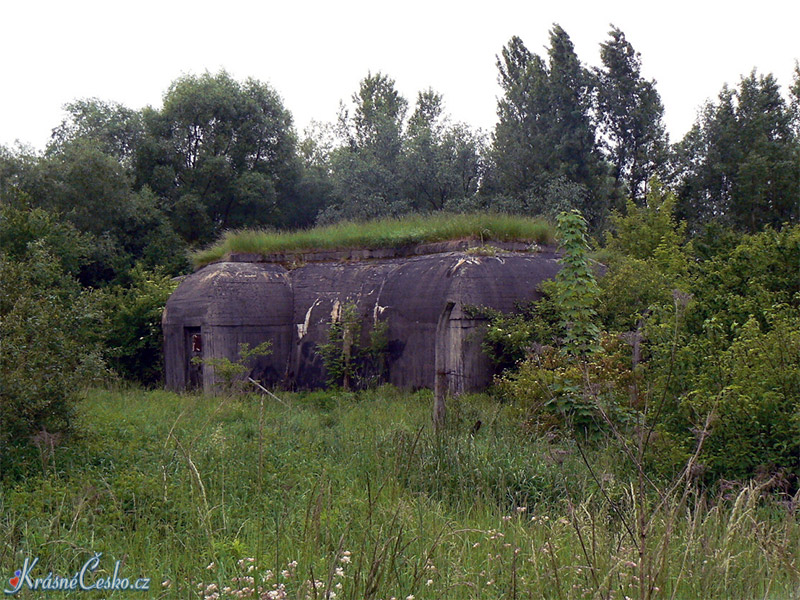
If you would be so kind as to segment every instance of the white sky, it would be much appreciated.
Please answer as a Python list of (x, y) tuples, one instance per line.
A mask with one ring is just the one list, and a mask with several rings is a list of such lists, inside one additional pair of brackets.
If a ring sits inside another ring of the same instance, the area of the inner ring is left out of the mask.
[(774, 72), (784, 89), (790, 82), (795, 59), (800, 59), (800, 1), (744, 2), (736, 1), (675, 0), (671, 2), (624, 1), (496, 2), (438, 2), (434, 0), (309, 2), (172, 0), (61, 0), (0, 0), (0, 144), (11, 145), (17, 140), (41, 150), (62, 117), (61, 105), (77, 98), (93, 97), (120, 102), (130, 107), (157, 106), (170, 82), (182, 74), (226, 69), (239, 80), (250, 76), (269, 83), (281, 94), (301, 133), (310, 120), (334, 120), (340, 98), (348, 100), (368, 71), (382, 71), (396, 80), (398, 89), (413, 105), (417, 92), (430, 86), (443, 94), (451, 118), (488, 130), (494, 128), (498, 90), (495, 57), (512, 35), (519, 35), (532, 52), (544, 53), (552, 23), (558, 22), (569, 34), (583, 63), (599, 64), (599, 44), (606, 40), (610, 22), (619, 26), (642, 57), (645, 77), (655, 78), (666, 109), (666, 120), (673, 142), (683, 136), (693, 122), (698, 108), (707, 98), (715, 98), (724, 83), (735, 84), (755, 66), (762, 73)]

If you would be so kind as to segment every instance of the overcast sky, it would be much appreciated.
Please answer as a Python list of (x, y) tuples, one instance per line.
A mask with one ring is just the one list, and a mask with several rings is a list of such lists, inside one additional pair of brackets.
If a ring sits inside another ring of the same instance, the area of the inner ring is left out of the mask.
[(584, 64), (599, 64), (599, 44), (607, 38), (610, 22), (621, 28), (642, 58), (645, 77), (655, 78), (666, 109), (666, 123), (674, 142), (693, 124), (698, 108), (707, 98), (715, 98), (724, 83), (734, 84), (752, 69), (774, 73), (784, 88), (790, 83), (795, 60), (800, 59), (800, 1), (746, 2), (675, 1), (654, 3), (645, 1), (467, 2), (406, 1), (402, 2), (267, 2), (183, 0), (25, 1), (0, 0), (0, 144), (11, 145), (16, 140), (43, 149), (51, 131), (61, 120), (63, 103), (88, 96), (120, 102), (130, 107), (158, 106), (169, 83), (182, 74), (225, 69), (239, 80), (250, 76), (269, 83), (279, 92), (301, 133), (310, 120), (333, 121), (340, 100), (349, 98), (368, 71), (381, 71), (394, 78), (401, 93), (413, 104), (417, 91), (431, 87), (443, 94), (451, 118), (491, 131), (496, 120), (497, 76), (495, 58), (512, 35), (519, 35), (531, 52), (544, 53), (552, 23), (559, 23), (569, 34)]

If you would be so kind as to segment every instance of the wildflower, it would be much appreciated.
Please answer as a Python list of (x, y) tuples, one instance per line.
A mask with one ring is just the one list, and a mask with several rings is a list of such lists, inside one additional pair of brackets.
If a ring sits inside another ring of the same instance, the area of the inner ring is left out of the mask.
[(342, 567), (336, 567), (335, 571), (335, 575), (338, 577), (340, 577), (344, 576), (344, 571)]
[(334, 587), (339, 590), (343, 589), (341, 588), (343, 587), (341, 582), (337, 582)]
[(487, 587), (488, 586), (490, 586), (494, 584), (494, 580), (492, 579), (491, 579), (486, 582)]
[(522, 513), (526, 512), (527, 508), (528, 507), (521, 506), (516, 508), (517, 513), (521, 514)]
[(628, 567), (631, 568), (635, 568), (638, 566), (636, 562), (631, 561), (627, 561), (623, 564)]
[(502, 519), (503, 522), (507, 522), (511, 520), (512, 518), (511, 516), (507, 515), (505, 516), (503, 516)]
[(477, 542), (475, 543), (474, 543), (472, 547), (475, 548), (479, 547), (481, 543)]
[(428, 579), (426, 582), (426, 586), (431, 586), (433, 584), (433, 580), (432, 579)]
[(168, 580), (166, 580), (162, 582), (162, 588), (169, 588), (171, 584), (172, 583)]
[(213, 570), (215, 567), (215, 562), (212, 561), (206, 568), (208, 570)]
[(415, 596), (410, 594), (406, 598), (406, 600), (414, 600)]
[(351, 562), (350, 556), (346, 554), (340, 558), (340, 562), (346, 564)]
[(285, 578), (289, 578), (291, 574), (290, 573), (288, 570), (282, 570), (281, 572), (281, 576)]

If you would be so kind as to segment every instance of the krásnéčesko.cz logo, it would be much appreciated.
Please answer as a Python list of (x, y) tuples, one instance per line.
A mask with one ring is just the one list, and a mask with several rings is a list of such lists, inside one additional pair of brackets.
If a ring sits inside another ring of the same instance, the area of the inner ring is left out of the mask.
[(117, 591), (150, 591), (150, 578), (139, 578), (133, 581), (120, 575), (120, 560), (116, 561), (112, 574), (105, 576), (97, 576), (96, 572), (99, 566), (102, 553), (96, 553), (88, 559), (72, 577), (59, 576), (51, 572), (44, 577), (34, 577), (33, 571), (39, 561), (38, 557), (32, 560), (26, 558), (21, 569), (15, 571), (14, 575), (8, 581), (8, 587), (3, 589), (6, 595), (12, 595), (16, 594), (25, 587), (31, 590), (52, 591), (89, 591), (94, 590)]

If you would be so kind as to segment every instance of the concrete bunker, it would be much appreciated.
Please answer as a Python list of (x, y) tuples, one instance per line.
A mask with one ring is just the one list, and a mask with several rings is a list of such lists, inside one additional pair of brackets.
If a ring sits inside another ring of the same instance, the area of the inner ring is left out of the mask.
[(299, 253), (266, 256), (238, 255), (206, 266), (186, 277), (168, 301), (163, 317), (167, 388), (174, 390), (201, 388), (209, 392), (218, 381), (212, 367), (191, 359), (226, 358), (236, 361), (241, 342), (254, 346), (270, 340), (272, 353), (252, 362), (250, 376), (266, 384), (294, 388), (324, 387), (327, 378), (319, 347), (326, 342), (331, 322), (338, 318), (345, 303), (355, 306), (362, 325), (360, 335), (365, 337), (378, 322), (384, 325), (387, 339), (382, 378), (403, 389), (433, 388), (447, 396), (484, 388), (491, 380), (491, 365), (481, 349), (482, 320), (471, 313), (469, 307), (484, 306), (511, 313), (519, 303), (539, 299), (538, 284), (555, 276), (559, 268), (558, 256), (553, 248), (538, 248), (532, 252), (525, 243), (497, 243), (488, 251), (475, 248), (477, 242), (459, 241), (416, 246), (412, 248)]

